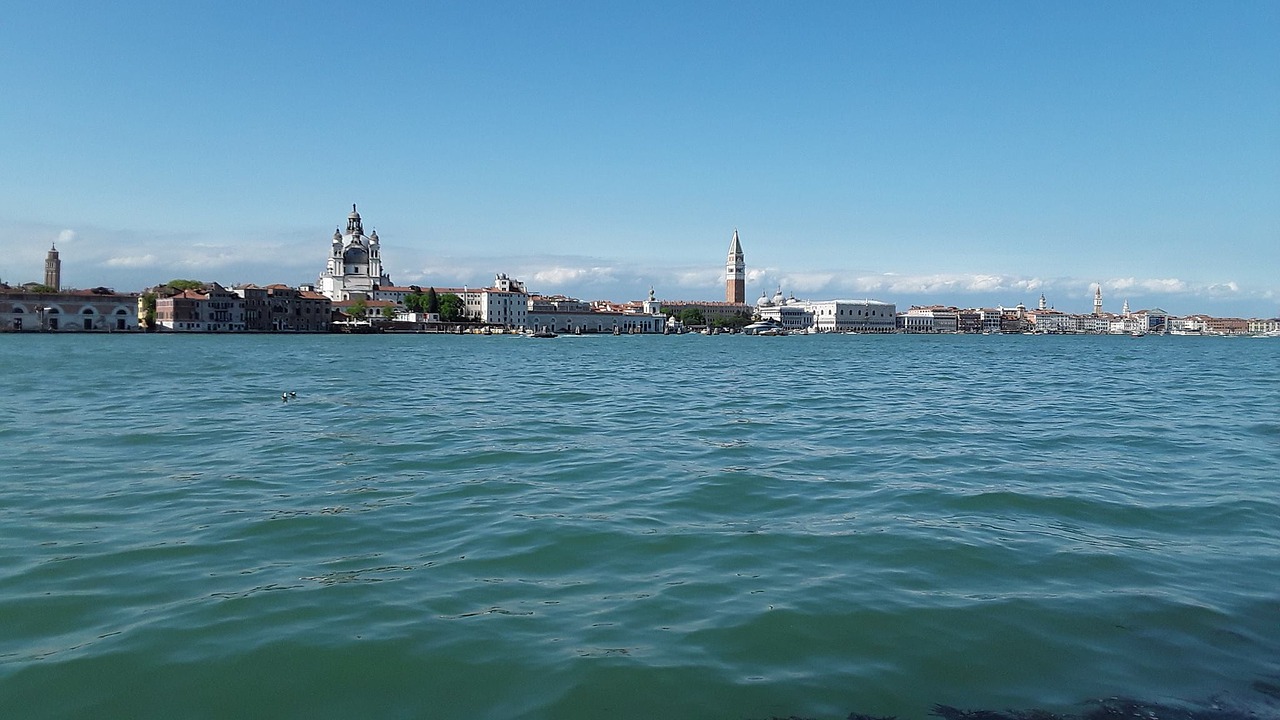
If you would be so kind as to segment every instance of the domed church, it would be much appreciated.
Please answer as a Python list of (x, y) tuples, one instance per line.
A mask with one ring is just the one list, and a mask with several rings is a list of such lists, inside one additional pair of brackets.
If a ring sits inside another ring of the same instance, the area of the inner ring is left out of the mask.
[(326, 269), (319, 277), (319, 291), (334, 301), (344, 301), (352, 298), (353, 293), (359, 297), (372, 298), (374, 289), (393, 285), (391, 279), (384, 273), (380, 256), (380, 245), (376, 229), (369, 236), (364, 235), (361, 217), (353, 204), (352, 211), (348, 216), (345, 234), (336, 227), (332, 239), (331, 250)]

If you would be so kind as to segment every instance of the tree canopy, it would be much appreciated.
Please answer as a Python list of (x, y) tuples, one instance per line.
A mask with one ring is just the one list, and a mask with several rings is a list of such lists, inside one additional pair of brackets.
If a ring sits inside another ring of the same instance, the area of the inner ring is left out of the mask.
[(453, 293), (445, 293), (439, 296), (439, 311), (442, 322), (459, 322), (466, 319), (465, 312), (465, 305), (461, 297)]

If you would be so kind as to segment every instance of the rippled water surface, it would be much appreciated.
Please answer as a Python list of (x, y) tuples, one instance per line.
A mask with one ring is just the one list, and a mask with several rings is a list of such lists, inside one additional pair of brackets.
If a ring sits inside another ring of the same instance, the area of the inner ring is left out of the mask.
[(1155, 703), (1211, 704), (1276, 718), (1280, 701), (1280, 340), (1195, 338), (913, 336), (528, 338), (431, 336), (0, 336), (0, 717), (844, 718), (852, 712), (924, 719), (935, 705), (1079, 712), (1087, 700), (1121, 695)]

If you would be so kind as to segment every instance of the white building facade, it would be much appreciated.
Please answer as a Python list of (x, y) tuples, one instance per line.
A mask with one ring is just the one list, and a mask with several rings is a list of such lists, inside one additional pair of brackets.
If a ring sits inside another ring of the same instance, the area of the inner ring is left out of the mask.
[(362, 297), (372, 299), (377, 288), (392, 285), (390, 277), (384, 272), (380, 255), (380, 241), (375, 229), (368, 237), (364, 233), (361, 217), (353, 203), (353, 211), (348, 215), (346, 233), (335, 230), (325, 271), (319, 277), (318, 288), (321, 293), (336, 302)]
[(33, 332), (110, 332), (138, 330), (138, 295), (91, 291), (71, 291), (55, 293), (28, 292), (18, 289), (0, 289), (0, 331)]

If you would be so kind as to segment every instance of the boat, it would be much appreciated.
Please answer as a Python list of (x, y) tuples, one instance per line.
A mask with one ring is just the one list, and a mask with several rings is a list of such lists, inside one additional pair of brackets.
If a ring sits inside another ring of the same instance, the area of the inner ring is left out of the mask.
[(786, 335), (787, 331), (781, 323), (775, 320), (767, 319), (749, 324), (743, 328), (745, 334), (768, 336), (777, 336)]
[(557, 333), (552, 331), (547, 327), (540, 330), (536, 330), (529, 335), (529, 337), (536, 338), (554, 338), (558, 337)]

